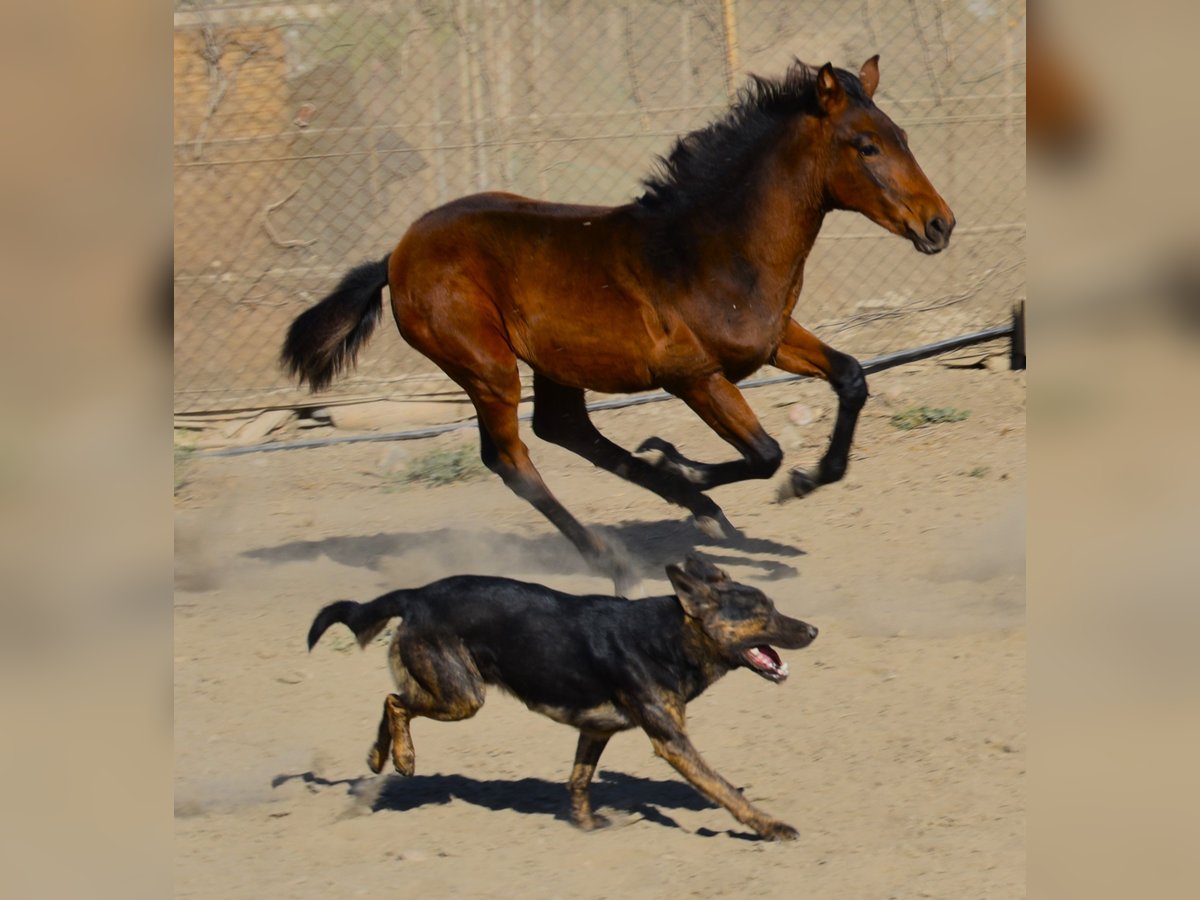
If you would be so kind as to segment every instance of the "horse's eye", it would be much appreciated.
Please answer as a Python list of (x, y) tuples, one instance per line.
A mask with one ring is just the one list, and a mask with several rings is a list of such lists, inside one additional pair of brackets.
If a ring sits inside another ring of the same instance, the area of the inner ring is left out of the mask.
[(858, 151), (864, 156), (871, 156), (878, 155), (880, 152), (879, 148), (873, 144), (868, 143), (860, 146)]

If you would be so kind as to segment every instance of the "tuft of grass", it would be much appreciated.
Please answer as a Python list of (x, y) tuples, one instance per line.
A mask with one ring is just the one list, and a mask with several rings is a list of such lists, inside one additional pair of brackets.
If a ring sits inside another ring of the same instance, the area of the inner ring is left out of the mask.
[(487, 472), (472, 446), (463, 446), (458, 448), (434, 451), (412, 460), (404, 469), (390, 477), (396, 481), (406, 484), (421, 483), (437, 486), (473, 480), (484, 476)]
[(950, 408), (934, 408), (926, 406), (912, 406), (891, 416), (890, 423), (895, 427), (901, 430), (912, 430), (934, 424), (963, 421), (969, 417), (969, 411)]

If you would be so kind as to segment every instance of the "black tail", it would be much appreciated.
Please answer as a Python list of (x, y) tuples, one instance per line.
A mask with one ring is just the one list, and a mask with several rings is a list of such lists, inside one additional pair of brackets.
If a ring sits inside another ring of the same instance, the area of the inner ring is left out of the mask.
[(364, 604), (348, 600), (341, 600), (328, 605), (317, 614), (308, 633), (307, 642), (310, 651), (329, 627), (336, 623), (343, 623), (353, 631), (360, 646), (364, 647), (381, 632), (391, 618), (404, 615), (407, 607), (406, 598), (410, 591), (396, 590)]
[(370, 336), (380, 317), (382, 289), (388, 284), (388, 257), (380, 261), (361, 264), (348, 272), (333, 292), (296, 318), (290, 327), (282, 350), (281, 362), (291, 375), (298, 377), (301, 383), (307, 381), (313, 391), (324, 389), (340, 371), (353, 364), (359, 348)]

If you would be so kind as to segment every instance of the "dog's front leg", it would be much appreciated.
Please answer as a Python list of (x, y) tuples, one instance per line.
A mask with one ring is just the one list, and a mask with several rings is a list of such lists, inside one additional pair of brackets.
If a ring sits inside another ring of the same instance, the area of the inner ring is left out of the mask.
[(572, 820), (581, 829), (589, 831), (609, 825), (608, 820), (592, 813), (590, 801), (590, 783), (600, 756), (611, 736), (607, 734), (591, 734), (581, 731), (578, 743), (573, 767), (569, 782)]
[(655, 753), (667, 761), (700, 792), (709, 799), (723, 806), (740, 822), (751, 828), (760, 836), (768, 840), (796, 840), (800, 833), (791, 826), (768, 815), (755, 807), (733, 786), (712, 769), (700, 756), (685, 733), (680, 732), (663, 738), (650, 734)]

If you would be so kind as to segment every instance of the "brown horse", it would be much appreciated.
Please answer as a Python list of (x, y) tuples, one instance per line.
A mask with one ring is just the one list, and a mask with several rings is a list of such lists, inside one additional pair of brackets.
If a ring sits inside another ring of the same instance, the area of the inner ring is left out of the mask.
[[(753, 78), (725, 117), (678, 140), (638, 201), (617, 207), (554, 204), (496, 192), (464, 197), (423, 215), (384, 260), (354, 268), (332, 293), (293, 322), (283, 349), (283, 364), (317, 391), (348, 365), (379, 319), (382, 288), (389, 285), (394, 316), (402, 336), (464, 389), (477, 409), (483, 462), (565, 534), (596, 570), (612, 577), (620, 594), (637, 582), (627, 562), (610, 544), (578, 522), (547, 489), (518, 433), (519, 359), (534, 370), (533, 433), (690, 511), (703, 532), (715, 537), (731, 527), (705, 490), (742, 479), (771, 477), (783, 457), (734, 384), (766, 364), (829, 381), (840, 400), (831, 441), (814, 474), (793, 469), (787, 487), (796, 497), (843, 477), (859, 412), (868, 394), (859, 362), (827, 346), (790, 318), (802, 286), (804, 264), (828, 210), (853, 209), (931, 255), (947, 247), (955, 218), (908, 150), (907, 135), (871, 102), (879, 80), (877, 55), (866, 62), (857, 77), (828, 63), (818, 69), (796, 61), (780, 81)], [(587, 417), (583, 391), (636, 392), (660, 387), (680, 398), (742, 457), (712, 465), (690, 461), (660, 438), (650, 438), (635, 455), (604, 438)]]

